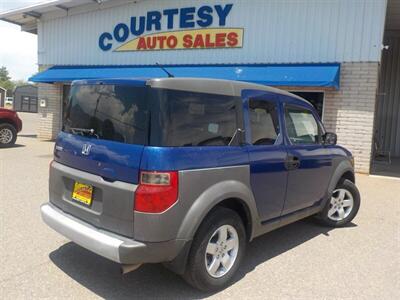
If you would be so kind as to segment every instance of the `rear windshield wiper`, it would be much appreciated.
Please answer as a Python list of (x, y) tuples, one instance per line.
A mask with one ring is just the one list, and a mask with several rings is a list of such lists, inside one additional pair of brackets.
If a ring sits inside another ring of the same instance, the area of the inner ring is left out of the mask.
[(96, 134), (94, 129), (80, 128), (71, 128), (73, 127), (69, 128), (73, 134), (79, 134), (83, 136), (87, 135), (94, 136), (98, 139), (99, 139), (99, 136)]

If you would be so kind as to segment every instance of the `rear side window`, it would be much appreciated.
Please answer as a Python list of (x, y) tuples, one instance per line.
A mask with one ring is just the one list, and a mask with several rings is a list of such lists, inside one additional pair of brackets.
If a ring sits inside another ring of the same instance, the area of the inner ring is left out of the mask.
[(117, 85), (79, 85), (71, 87), (70, 98), (66, 110), (64, 125), (64, 131), (85, 135), (83, 129), (93, 129), (93, 136), (102, 139), (132, 144), (140, 144), (144, 145), (148, 143), (148, 124), (149, 114), (148, 103), (146, 100), (146, 88), (140, 87)]
[(277, 107), (275, 103), (262, 100), (257, 100), (251, 99), (249, 102), (249, 113), (251, 132), (251, 141), (253, 145), (274, 145), (278, 137), (280, 129), (278, 116)]
[(310, 110), (305, 109), (298, 107), (287, 105), (285, 108), (285, 119), (287, 131), (288, 136), (292, 144), (316, 144), (320, 143), (320, 139), (319, 128), (318, 124), (314, 116)]
[(156, 98), (156, 103), (153, 107), (151, 119), (151, 145), (160, 146), (224, 146), (228, 145), (234, 135), (237, 128), (237, 102), (236, 98), (229, 96), (174, 90), (159, 90)]

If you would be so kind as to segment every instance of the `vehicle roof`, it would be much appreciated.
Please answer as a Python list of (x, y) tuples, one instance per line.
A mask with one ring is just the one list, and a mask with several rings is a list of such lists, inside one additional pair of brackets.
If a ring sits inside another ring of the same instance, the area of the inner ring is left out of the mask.
[(107, 84), (115, 84), (126, 85), (141, 86), (145, 86), (149, 78), (109, 78), (105, 79), (90, 79), (76, 80), (72, 81), (72, 85), (88, 85)]
[(217, 94), (231, 96), (241, 96), (243, 90), (256, 90), (269, 92), (294, 98), (305, 104), (311, 105), (308, 101), (296, 95), (286, 91), (276, 88), (264, 85), (256, 84), (240, 81), (226, 80), (207, 78), (174, 77), (172, 78), (125, 78), (121, 79), (117, 78), (81, 80), (73, 81), (73, 85), (80, 84), (78, 85), (89, 84), (120, 84), (138, 86), (150, 86), (153, 88), (162, 88), (176, 90), (197, 92), (213, 94)]

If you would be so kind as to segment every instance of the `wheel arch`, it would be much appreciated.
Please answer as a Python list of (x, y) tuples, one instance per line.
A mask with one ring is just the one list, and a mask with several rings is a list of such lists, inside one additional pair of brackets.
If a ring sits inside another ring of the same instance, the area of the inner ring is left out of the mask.
[(350, 161), (346, 159), (344, 159), (339, 162), (333, 172), (328, 188), (325, 201), (323, 203), (322, 207), (325, 207), (326, 201), (328, 201), (330, 198), (335, 188), (340, 181), (343, 180), (347, 179), (354, 183), (355, 183), (355, 180), (354, 169)]
[(340, 179), (341, 180), (346, 180), (346, 179), (352, 182), (353, 183), (355, 183), (355, 176), (353, 171), (345, 171), (347, 172), (343, 173)]
[(203, 221), (215, 207), (221, 206), (232, 209), (240, 216), (244, 223), (248, 237), (248, 240), (252, 240), (254, 233), (254, 228), (258, 218), (258, 214), (254, 197), (249, 187), (243, 183), (238, 181), (228, 181), (226, 182), (221, 182), (214, 185), (200, 195), (193, 204), (186, 215), (179, 229), (178, 237), (181, 238), (192, 239)]
[[(174, 260), (163, 264), (170, 270), (178, 274), (183, 274), (186, 268), (189, 253), (191, 248), (192, 240), (205, 218), (217, 207), (223, 207), (231, 209), (238, 213), (244, 224), (246, 231), (248, 241), (253, 240), (256, 224), (259, 219), (255, 204), (255, 200), (251, 191), (245, 184), (237, 181), (230, 181), (216, 184), (202, 194), (191, 207), (182, 223), (178, 234), (178, 238), (189, 239), (185, 246)], [(230, 192), (221, 192), (225, 190)]]
[(212, 211), (218, 207), (222, 207), (230, 209), (234, 211), (238, 214), (242, 221), (246, 231), (246, 234), (248, 241), (251, 239), (252, 235), (253, 222), (252, 222), (250, 210), (248, 206), (242, 199), (238, 198), (230, 198), (223, 200), (218, 203), (209, 211), (205, 217), (206, 218), (210, 213), (211, 215)]
[(12, 126), (16, 129), (17, 127), (14, 121), (8, 118), (0, 118), (0, 125), (3, 124), (8, 124)]

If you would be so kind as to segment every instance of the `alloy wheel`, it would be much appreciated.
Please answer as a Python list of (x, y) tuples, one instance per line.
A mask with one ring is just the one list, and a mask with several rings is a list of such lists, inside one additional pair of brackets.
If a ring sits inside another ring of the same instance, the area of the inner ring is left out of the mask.
[(12, 141), (13, 137), (13, 133), (10, 129), (6, 128), (4, 128), (0, 130), (0, 143), (4, 144), (8, 144)]
[(334, 221), (341, 221), (348, 217), (352, 210), (354, 205), (354, 200), (352, 195), (348, 190), (341, 188), (334, 190), (330, 201), (330, 207), (328, 211), (328, 218)]
[(216, 230), (212, 235), (207, 245), (205, 256), (205, 262), (207, 271), (209, 275), (215, 278), (219, 278), (227, 274), (234, 264), (236, 260), (239, 248), (239, 241), (238, 234), (236, 230), (233, 226), (229, 225), (223, 225)]

